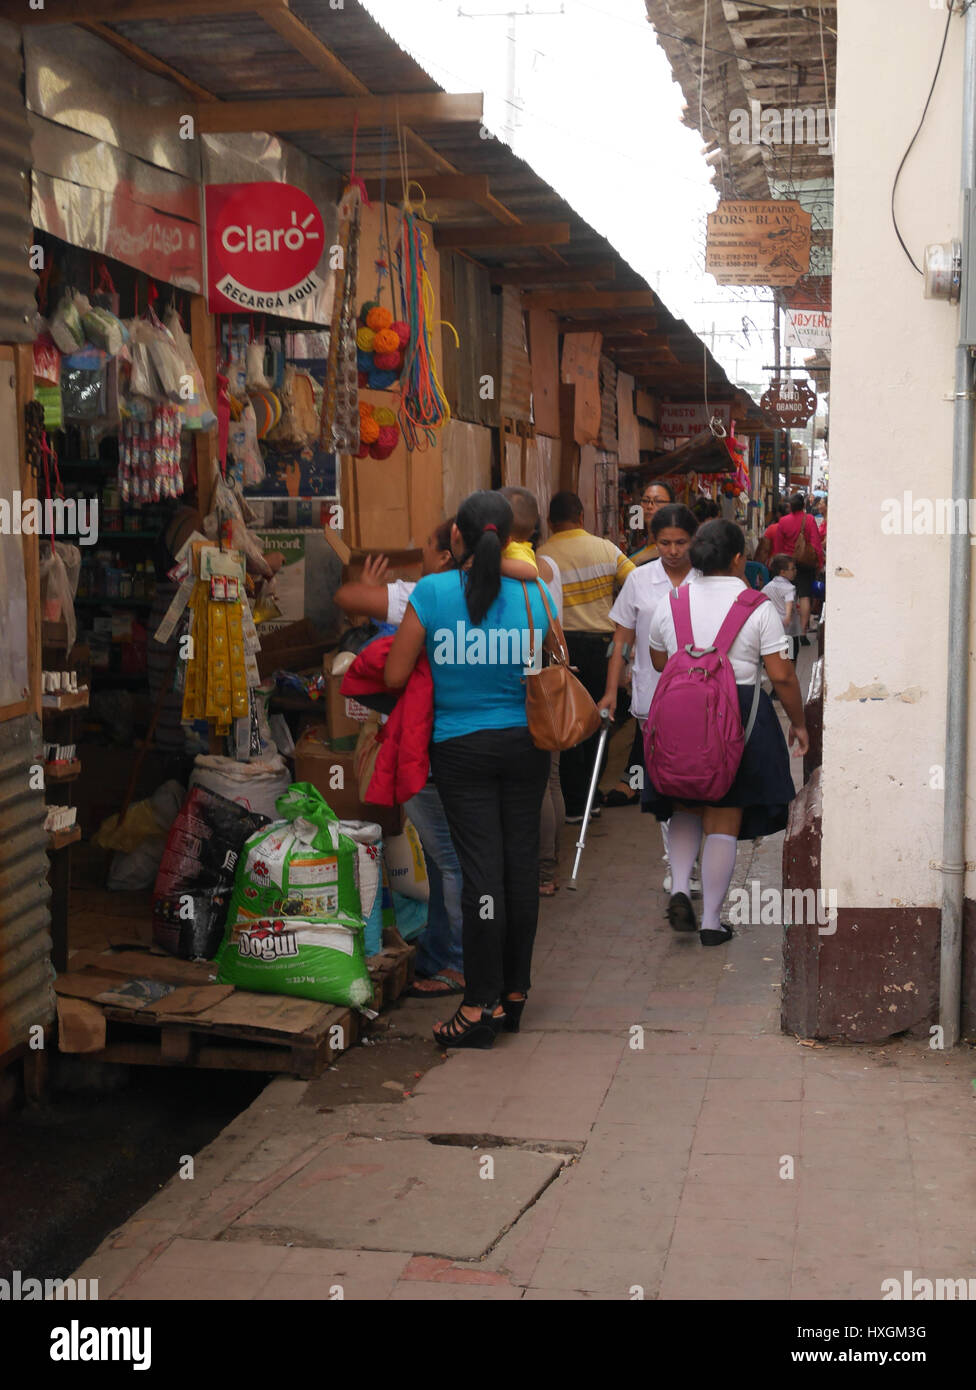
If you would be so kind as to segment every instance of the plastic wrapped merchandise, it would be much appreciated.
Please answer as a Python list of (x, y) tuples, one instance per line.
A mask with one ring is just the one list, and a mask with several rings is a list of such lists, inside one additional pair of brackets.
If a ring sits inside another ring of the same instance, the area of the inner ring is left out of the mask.
[(228, 898), (232, 889), (239, 855), (247, 839), (267, 823), (267, 819), (203, 787), (193, 787), (189, 793), (170, 830), (155, 885), (153, 901), (153, 938), (156, 945), (172, 954), (186, 958), (213, 958), (221, 941)]
[(257, 812), (272, 821), (276, 818), (276, 801), (289, 788), (291, 777), (283, 758), (276, 754), (266, 758), (245, 762), (217, 755), (197, 756), (190, 780), (190, 786), (203, 786), (249, 810)]
[(389, 839), (384, 845), (384, 859), (391, 886), (395, 892), (417, 901), (426, 902), (429, 895), (429, 885), (423, 849), (414, 824), (407, 818), (402, 833)]
[[(164, 324), (171, 336), (175, 347), (183, 365), (184, 376), (189, 378), (189, 384), (185, 379), (181, 386), (181, 401), (184, 411), (184, 428), (192, 430), (210, 430), (216, 425), (217, 419), (206, 394), (202, 372), (193, 352), (190, 341), (183, 328), (181, 319), (174, 306), (170, 305), (164, 319)], [(186, 394), (188, 384), (191, 394)]]
[(67, 647), (69, 652), (75, 643), (77, 630), (73, 599), (77, 586), (80, 567), (80, 552), (77, 547), (61, 542), (55, 542), (53, 547), (46, 541), (39, 547), (39, 563), (40, 587), (43, 617), (50, 621), (64, 621), (66, 625)]
[(364, 1009), (374, 995), (364, 954), (364, 928), (358, 884), (359, 847), (351, 837), (340, 830), (339, 820), (320, 794), (310, 783), (296, 783), (276, 803), (281, 819), (251, 837), (242, 855), (227, 916), (226, 932), (217, 957), (218, 981), (248, 990), (289, 995)]
[(340, 831), (348, 835), (356, 842), (358, 850), (358, 871), (361, 912), (364, 922), (364, 943), (367, 958), (377, 955), (382, 948), (382, 888), (383, 844), (381, 827), (376, 823), (344, 820), (340, 822)]
[(83, 315), (88, 312), (90, 306), (86, 296), (70, 289), (66, 289), (50, 321), (50, 333), (62, 353), (70, 354), (80, 349), (85, 344), (85, 333), (82, 322)]

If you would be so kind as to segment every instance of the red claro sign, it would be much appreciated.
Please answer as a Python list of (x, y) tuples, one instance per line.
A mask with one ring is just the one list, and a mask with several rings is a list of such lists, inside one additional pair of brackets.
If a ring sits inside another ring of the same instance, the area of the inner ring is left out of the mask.
[(782, 428), (791, 428), (805, 426), (814, 414), (817, 406), (817, 396), (808, 383), (782, 382), (774, 382), (761, 398), (759, 407)]
[(288, 314), (313, 296), (323, 283), (314, 271), (325, 251), (325, 227), (315, 203), (303, 191), (291, 185), (272, 182), (238, 184), (206, 185), (206, 210), (208, 306), (211, 312), (258, 311)]

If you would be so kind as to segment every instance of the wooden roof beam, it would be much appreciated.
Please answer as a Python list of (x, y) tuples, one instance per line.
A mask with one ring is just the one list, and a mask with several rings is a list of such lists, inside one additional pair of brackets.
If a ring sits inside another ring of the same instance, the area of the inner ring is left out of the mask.
[(109, 24), (153, 20), (199, 19), (206, 16), (229, 16), (253, 13), (261, 14), (286, 8), (287, 0), (53, 0), (43, 9), (31, 10), (26, 2), (19, 6), (21, 12), (15, 21), (26, 27), (61, 25), (84, 22)]
[[(393, 128), (398, 120), (412, 125), (481, 122), (483, 113), (483, 94), (477, 93), (459, 95), (433, 92), (382, 96), (323, 98), (297, 98), (203, 103), (192, 112), (199, 133), (352, 131), (357, 124), (362, 129)], [(179, 117), (187, 114), (183, 108), (160, 106), (153, 111), (162, 121), (169, 115), (177, 122)]]
[(595, 283), (614, 280), (616, 268), (612, 260), (584, 265), (511, 267), (491, 272), (491, 284), (496, 285), (533, 286), (538, 285), (556, 285), (580, 283)]
[(657, 315), (636, 315), (632, 317), (612, 317), (585, 319), (559, 317), (558, 326), (561, 332), (584, 331), (596, 331), (607, 334), (635, 334), (653, 331), (658, 327), (659, 319)]
[(439, 249), (466, 249), (513, 246), (548, 246), (568, 243), (570, 239), (570, 224), (565, 222), (543, 222), (508, 226), (484, 225), (434, 224), (434, 245)]
[[(523, 309), (545, 308), (563, 312), (586, 309), (656, 308), (658, 301), (657, 296), (651, 291), (526, 291), (521, 296)], [(593, 325), (581, 323), (577, 327), (584, 331)]]

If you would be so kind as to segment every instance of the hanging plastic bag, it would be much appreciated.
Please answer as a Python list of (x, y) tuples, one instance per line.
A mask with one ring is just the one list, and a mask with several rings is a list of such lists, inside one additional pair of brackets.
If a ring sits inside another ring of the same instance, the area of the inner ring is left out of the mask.
[[(182, 360), (184, 376), (191, 378), (189, 383), (184, 379), (182, 386), (182, 403), (184, 410), (184, 428), (195, 430), (210, 430), (216, 425), (217, 419), (206, 394), (202, 372), (193, 352), (190, 341), (183, 328), (179, 314), (171, 304), (164, 319), (165, 326), (171, 335), (177, 352)], [(186, 396), (188, 386), (192, 391), (192, 395)]]
[(243, 487), (258, 487), (264, 480), (266, 471), (258, 443), (255, 411), (248, 400), (242, 407), (240, 419), (231, 423), (228, 436), (228, 454), (236, 466), (235, 474)]
[[(78, 548), (56, 541), (53, 547), (45, 544), (40, 547), (39, 568), (43, 618), (52, 622), (65, 621), (67, 633), (67, 647), (69, 651), (74, 646), (77, 632), (73, 598), (80, 566), (80, 552)], [(69, 572), (69, 563), (74, 573), (74, 585)]]
[(85, 296), (71, 289), (66, 289), (50, 322), (51, 335), (60, 350), (64, 353), (69, 354), (81, 348), (85, 342), (85, 333), (82, 322), (82, 317), (90, 308), (89, 302)]
[(82, 316), (82, 324), (87, 340), (113, 357), (118, 354), (128, 337), (128, 331), (120, 320), (106, 308), (94, 307)]
[(232, 547), (242, 550), (247, 557), (250, 571), (270, 579), (273, 572), (265, 560), (261, 544), (248, 528), (247, 521), (252, 515), (238, 488), (234, 486), (230, 479), (218, 478), (214, 489), (211, 511), (204, 520), (204, 532), (209, 539), (216, 540), (218, 535), (218, 517), (221, 522), (231, 521)]
[(60, 382), (61, 362), (61, 353), (47, 328), (35, 339), (33, 349), (33, 374), (35, 383), (40, 382), (53, 386), (58, 386)]
[(71, 420), (91, 421), (105, 417), (107, 402), (107, 364), (109, 359), (103, 351), (95, 346), (65, 356), (62, 363), (61, 390), (64, 418)]
[(255, 390), (270, 389), (272, 384), (265, 371), (265, 358), (266, 350), (264, 342), (252, 342), (248, 344), (246, 355), (246, 389), (250, 391)]

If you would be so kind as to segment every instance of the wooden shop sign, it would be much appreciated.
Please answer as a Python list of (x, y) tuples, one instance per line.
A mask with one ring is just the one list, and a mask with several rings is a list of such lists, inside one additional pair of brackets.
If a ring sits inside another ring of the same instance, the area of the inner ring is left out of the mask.
[(760, 399), (760, 407), (774, 422), (778, 427), (786, 429), (805, 426), (816, 412), (818, 396), (808, 383), (784, 381), (772, 383)]
[(707, 220), (706, 270), (722, 285), (764, 285), (776, 287), (791, 286), (809, 271), (811, 237), (811, 217), (795, 200), (721, 201)]

